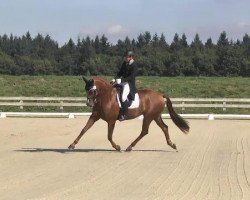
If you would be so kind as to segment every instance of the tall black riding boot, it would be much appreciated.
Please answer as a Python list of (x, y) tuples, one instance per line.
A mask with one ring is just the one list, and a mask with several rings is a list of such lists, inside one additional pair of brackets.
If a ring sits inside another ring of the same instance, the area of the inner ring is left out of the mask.
[(119, 115), (119, 121), (123, 121), (127, 119), (127, 111), (129, 106), (127, 101), (123, 102), (121, 102), (121, 107)]

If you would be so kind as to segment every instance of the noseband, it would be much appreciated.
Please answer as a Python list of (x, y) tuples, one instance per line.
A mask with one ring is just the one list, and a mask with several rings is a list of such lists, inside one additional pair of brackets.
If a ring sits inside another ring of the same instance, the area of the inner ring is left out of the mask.
[(98, 101), (97, 99), (98, 95), (96, 89), (97, 89), (95, 85), (93, 87), (88, 90), (87, 98), (87, 102), (88, 104), (91, 100), (95, 105)]

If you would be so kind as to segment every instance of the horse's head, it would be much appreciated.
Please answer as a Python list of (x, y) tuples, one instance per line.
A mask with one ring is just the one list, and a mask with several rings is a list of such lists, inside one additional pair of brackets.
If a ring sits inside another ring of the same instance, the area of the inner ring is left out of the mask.
[(97, 97), (98, 95), (97, 88), (94, 82), (94, 79), (87, 80), (85, 77), (82, 77), (85, 83), (85, 88), (87, 96), (87, 106), (93, 107), (96, 102), (97, 104)]

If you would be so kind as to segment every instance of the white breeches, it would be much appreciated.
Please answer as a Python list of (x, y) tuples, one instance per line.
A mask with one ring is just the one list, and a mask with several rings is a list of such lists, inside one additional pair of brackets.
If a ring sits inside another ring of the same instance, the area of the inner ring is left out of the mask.
[(125, 102), (127, 99), (128, 95), (130, 91), (129, 84), (128, 83), (124, 83), (123, 88), (122, 98), (122, 102)]

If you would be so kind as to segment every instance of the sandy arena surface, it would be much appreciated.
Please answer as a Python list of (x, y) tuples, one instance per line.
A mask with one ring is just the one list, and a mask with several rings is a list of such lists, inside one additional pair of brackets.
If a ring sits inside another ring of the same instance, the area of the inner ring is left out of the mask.
[[(209, 199), (213, 200), (222, 199), (229, 200), (250, 199), (250, 121), (217, 120), (213, 121), (203, 120), (190, 120), (191, 131), (189, 135), (183, 135), (170, 119), (164, 121), (168, 124), (172, 141), (177, 144), (178, 153), (167, 145), (163, 134), (154, 122), (151, 125), (149, 134), (139, 142), (132, 152), (115, 152), (107, 139), (107, 127), (105, 122), (100, 120), (84, 135), (74, 151), (67, 151), (68, 145), (72, 143), (86, 122), (88, 118), (63, 119), (5, 118), (0, 120), (0, 200), (42, 199), (61, 200), (68, 199), (99, 200), (135, 200), (142, 200), (146, 199), (155, 200), (167, 199), (200, 200)], [(114, 134), (114, 141), (121, 146), (123, 150), (139, 135), (142, 121), (138, 119), (131, 121), (117, 123)]]

